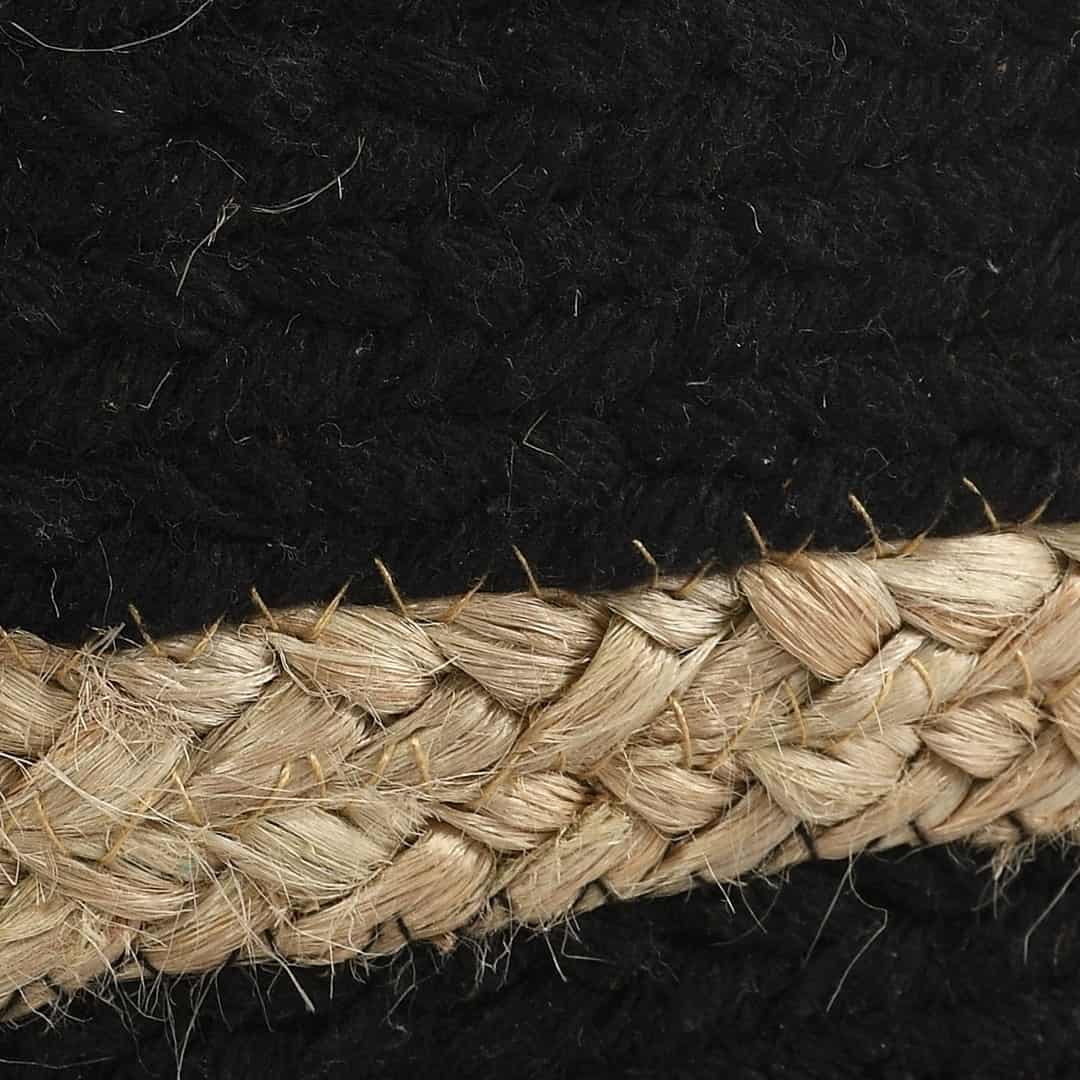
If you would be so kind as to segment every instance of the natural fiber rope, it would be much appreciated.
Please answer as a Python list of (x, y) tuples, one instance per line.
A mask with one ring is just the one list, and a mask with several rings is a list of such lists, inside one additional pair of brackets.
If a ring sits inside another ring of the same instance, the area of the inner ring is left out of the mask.
[(20, 631), (0, 639), (0, 990), (13, 1014), (39, 1006), (100, 977), (208, 971), (231, 959), (321, 964), (388, 953), (416, 938), (449, 948), (459, 935), (479, 935), (514, 922), (545, 926), (610, 899), (679, 892), (699, 880), (732, 881), (753, 872), (773, 872), (810, 857), (844, 858), (863, 849), (964, 839), (1006, 851), (1032, 836), (1068, 834), (1080, 819), (1080, 525), (886, 545), (856, 554), (769, 555), (729, 576), (703, 576), (612, 595), (484, 594), (404, 605), (379, 607), (317, 606), (263, 613), (256, 621), (117, 651), (114, 633), (81, 650), (61, 649)]

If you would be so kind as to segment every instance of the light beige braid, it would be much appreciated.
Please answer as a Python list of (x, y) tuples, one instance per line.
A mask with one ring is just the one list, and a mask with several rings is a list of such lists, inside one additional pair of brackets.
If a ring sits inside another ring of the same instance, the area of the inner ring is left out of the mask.
[(1080, 526), (1034, 527), (903, 545), (875, 544), (868, 552), (765, 557), (729, 576), (662, 577), (644, 589), (601, 595), (487, 593), (392, 606), (309, 606), (263, 613), (250, 623), (155, 641), (136, 617), (145, 644), (65, 649), (20, 631), (0, 636), (0, 992), (11, 1014), (39, 1006), (101, 978), (212, 970), (230, 959), (323, 964), (390, 953), (412, 938), (450, 949), (457, 939), (518, 923), (545, 926), (611, 899), (680, 892), (701, 881), (729, 882), (815, 857), (838, 860), (865, 849), (964, 840), (1003, 851), (1036, 836), (1069, 836), (1080, 822), (1080, 531)]

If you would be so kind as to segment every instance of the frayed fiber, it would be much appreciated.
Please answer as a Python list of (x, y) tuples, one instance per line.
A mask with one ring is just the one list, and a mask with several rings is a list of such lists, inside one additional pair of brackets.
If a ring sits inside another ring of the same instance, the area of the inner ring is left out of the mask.
[(135, 613), (143, 644), (117, 649), (117, 630), (75, 651), (14, 630), (0, 641), (0, 987), (14, 1016), (102, 979), (213, 970), (230, 960), (321, 965), (388, 954), (415, 940), (450, 950), (458, 940), (517, 924), (547, 927), (599, 904), (772, 874), (807, 858), (844, 859), (864, 850), (965, 840), (1005, 858), (1034, 837), (1071, 835), (1080, 817), (1080, 526), (1022, 527), (984, 534), (875, 545), (860, 552), (765, 553), (730, 575), (656, 576), (651, 586), (591, 595), (544, 589), (530, 576), (531, 591), (405, 602), (386, 573), (392, 605), (330, 605), (258, 610), (252, 620), (155, 641)]

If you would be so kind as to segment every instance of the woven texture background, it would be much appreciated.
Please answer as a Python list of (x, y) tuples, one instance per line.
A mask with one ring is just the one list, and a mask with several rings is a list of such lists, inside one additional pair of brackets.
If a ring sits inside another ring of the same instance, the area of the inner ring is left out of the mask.
[[(122, 54), (50, 52), (25, 38), (11, 20), (50, 43), (107, 46), (168, 28), (194, 6), (88, 1), (44, 18), (37, 3), (5, 3), (1, 286), (5, 348), (0, 621), (80, 642), (87, 626), (122, 618), (131, 599), (160, 631), (190, 628), (244, 602), (253, 579), (272, 605), (331, 596), (350, 572), (357, 601), (383, 598), (370, 555), (382, 555), (408, 596), (455, 594), (490, 570), (492, 587), (517, 588), (516, 541), (546, 583), (605, 588), (640, 576), (635, 536), (672, 572), (754, 555), (740, 515), (751, 512), (775, 545), (858, 546), (866, 535), (845, 501), (854, 489), (888, 536), (982, 527), (981, 507), (959, 485), (969, 475), (1005, 518), (1021, 518), (1053, 491), (1052, 515), (1080, 518), (1076, 320), (1080, 115), (1071, 13), (1058, 3), (747, 3), (548, 5), (292, 3), (288, 10), (217, 0), (177, 34)], [(331, 184), (319, 198), (286, 213), (264, 212)]]
[[(75, 644), (138, 605), (155, 637), (247, 612), (253, 582), (269, 603), (325, 603), (351, 574), (350, 602), (385, 600), (372, 555), (384, 558), (407, 599), (459, 592), (488, 571), (490, 589), (521, 588), (516, 542), (545, 584), (599, 588), (648, 579), (635, 537), (671, 572), (737, 565), (757, 552), (741, 514), (746, 511), (775, 548), (863, 544), (866, 525), (847, 503), (855, 491), (886, 538), (984, 528), (984, 505), (961, 481), (972, 478), (1003, 522), (1021, 519), (1052, 495), (1045, 521), (1080, 519), (1077, 273), (1080, 76), (1074, 13), (1058, 3), (997, 0), (629, 4), (257, 3), (215, 0), (175, 33), (122, 52), (64, 53), (44, 46), (105, 48), (169, 31), (197, 4), (10, 1), (0, 6), (0, 210), (0, 625)], [(722, 1067), (749, 1076), (964, 1074), (978, 1060), (1010, 1077), (1075, 1072), (1077, 952), (1068, 892), (1022, 943), (1072, 874), (1072, 861), (1046, 851), (999, 899), (967, 857), (942, 851), (798, 868), (787, 886), (606, 908), (580, 917), (576, 938), (517, 939), (508, 958), (478, 976), (474, 957), (413, 950), (367, 981), (296, 974), (318, 1009), (310, 1017), (289, 976), (239, 973), (110, 1006), (81, 1002), (57, 1032), (33, 1023), (7, 1036), (0, 1057), (55, 1065), (83, 1061), (73, 1076), (174, 1076), (181, 1045), (186, 1075), (324, 1075), (434, 1068), (461, 1075), (713, 1072)]]

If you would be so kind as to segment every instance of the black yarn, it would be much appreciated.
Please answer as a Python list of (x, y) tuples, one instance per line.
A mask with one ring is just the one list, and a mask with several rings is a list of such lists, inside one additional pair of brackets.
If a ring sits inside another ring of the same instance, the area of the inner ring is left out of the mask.
[[(192, 8), (95, 0), (75, 6), (9, 2), (4, 8), (1, 324), (7, 349), (0, 442), (0, 622), (80, 642), (92, 627), (124, 619), (132, 600), (159, 634), (239, 611), (253, 581), (271, 604), (332, 595), (351, 573), (357, 601), (385, 595), (371, 557), (381, 555), (408, 596), (461, 591), (489, 570), (492, 589), (523, 585), (510, 543), (518, 543), (544, 583), (594, 588), (638, 580), (647, 569), (630, 541), (640, 538), (666, 569), (693, 570), (710, 557), (728, 565), (753, 553), (744, 510), (776, 547), (861, 544), (867, 534), (846, 500), (855, 491), (886, 536), (982, 527), (982, 504), (960, 482), (970, 476), (1003, 520), (1023, 518), (1051, 493), (1050, 517), (1080, 515), (1077, 338), (1080, 105), (1074, 20), (1058, 2), (834, 3), (300, 3), (279, 7), (218, 0), (178, 33), (126, 53), (71, 55), (33, 45), (13, 22), (51, 43), (101, 47), (167, 29)], [(351, 162), (361, 138), (361, 161), (341, 184), (291, 214), (256, 213), (323, 186)], [(231, 199), (242, 208), (195, 254)]]
[[(490, 571), (488, 588), (521, 587), (517, 542), (544, 583), (594, 589), (638, 580), (647, 569), (630, 542), (640, 538), (665, 569), (692, 571), (708, 558), (728, 566), (754, 553), (745, 511), (775, 547), (861, 544), (866, 528), (846, 502), (854, 491), (886, 537), (981, 528), (982, 502), (961, 484), (973, 479), (1002, 521), (1023, 518), (1049, 496), (1048, 518), (1080, 518), (1078, 243), (1080, 239), (1080, 40), (1070, 7), (1048, 0), (913, 0), (602, 3), (214, 2), (177, 33), (124, 52), (68, 54), (35, 45), (15, 24), (55, 45), (99, 48), (160, 33), (195, 11), (193, 3), (0, 3), (0, 622), (70, 642), (123, 619), (134, 601), (156, 635), (243, 610), (252, 582), (270, 604), (330, 597), (350, 574), (354, 601), (384, 597), (371, 558), (382, 556), (407, 597), (459, 591)], [(186, 1048), (184, 1076), (575, 1075), (802, 1077), (1073, 1076), (1077, 1070), (1077, 950), (1069, 892), (1022, 943), (1072, 874), (1072, 860), (1045, 852), (1012, 885), (1007, 903), (974, 911), (989, 879), (946, 851), (860, 860), (806, 959), (847, 867), (805, 866), (783, 887), (614, 907), (580, 918), (581, 943), (518, 939), (507, 976), (479, 982), (468, 951), (436, 964), (423, 948), (369, 981), (296, 972), (318, 1010), (309, 1018), (289, 978), (225, 971), (206, 995)], [(6, 1038), (7, 1075), (171, 1076), (190, 1015), (187, 984), (177, 991), (172, 1024), (80, 1000), (55, 1032), (33, 1022)], [(260, 213), (323, 187), (354, 160), (357, 167), (306, 206)]]
[[(576, 935), (520, 936), (507, 957), (494, 950), (485, 973), (469, 949), (441, 958), (422, 948), (366, 979), (299, 968), (292, 975), (227, 968), (212, 981), (186, 981), (165, 997), (125, 991), (112, 1008), (78, 999), (55, 1032), (36, 1022), (10, 1033), (2, 1057), (38, 1063), (5, 1071), (14, 1080), (53, 1074), (61, 1065), (83, 1080), (173, 1080), (180, 1059), (183, 1078), (439, 1076), (458, 1077), (707, 1077), (880, 1080), (939, 1077), (1068, 1078), (1080, 1068), (1075, 1016), (1080, 941), (1073, 904), (1066, 898), (1024, 939), (1072, 873), (1071, 861), (1047, 852), (997, 901), (973, 862), (937, 849), (900, 858), (864, 857), (853, 866), (823, 863), (801, 866), (782, 887), (760, 881), (726, 903), (716, 891), (600, 909), (581, 919)], [(297, 984), (316, 1009), (307, 1014)]]

